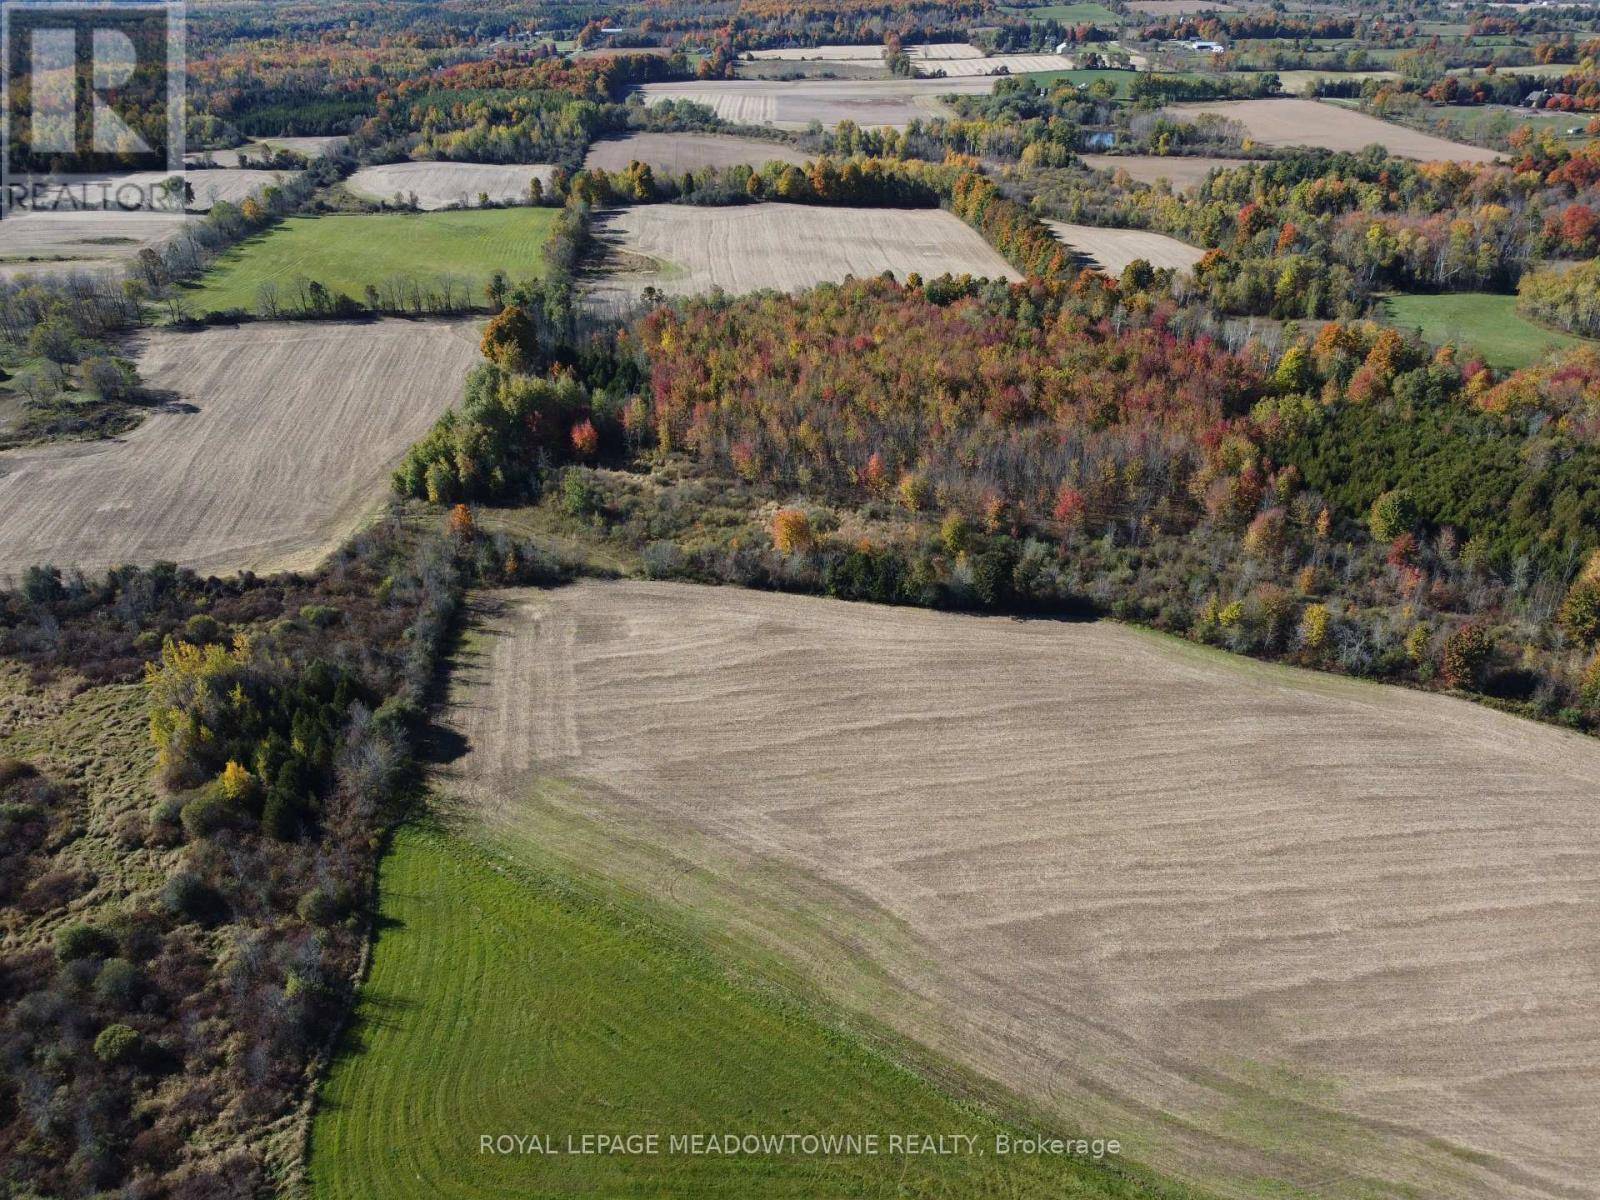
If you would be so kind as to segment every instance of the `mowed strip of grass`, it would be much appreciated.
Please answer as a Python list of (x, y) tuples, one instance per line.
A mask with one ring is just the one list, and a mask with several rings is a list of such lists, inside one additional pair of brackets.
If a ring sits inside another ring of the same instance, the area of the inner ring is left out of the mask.
[[(996, 1154), (995, 1133), (1018, 1131), (962, 1103), (790, 1000), (763, 990), (632, 903), (614, 905), (581, 885), (491, 857), (458, 834), (411, 828), (400, 833), (380, 873), (382, 926), (348, 1049), (335, 1065), (319, 1100), (310, 1165), (314, 1194), (323, 1200), (591, 1196), (622, 1197), (1174, 1197), (1190, 1195), (1132, 1170), (1058, 1155)], [(671, 1134), (880, 1134), (879, 1155), (671, 1153)], [(592, 1134), (660, 1134), (658, 1154), (572, 1154), (566, 1140)], [(905, 1155), (886, 1151), (890, 1133), (974, 1137), (972, 1153)], [(483, 1154), (482, 1135), (537, 1135), (561, 1153)]]
[(290, 218), (224, 254), (187, 295), (191, 308), (202, 313), (233, 309), (255, 310), (261, 286), (270, 281), (285, 291), (300, 276), (360, 300), (367, 285), (407, 276), (423, 281), (449, 276), (473, 281), (475, 292), (494, 270), (503, 270), (513, 281), (541, 276), (545, 271), (542, 249), (557, 210), (549, 208), (522, 207), (422, 213), (340, 215)]
[(1477, 351), (1490, 365), (1508, 368), (1523, 367), (1540, 359), (1549, 350), (1596, 344), (1590, 340), (1532, 322), (1516, 312), (1516, 296), (1490, 293), (1448, 293), (1444, 294), (1397, 294), (1385, 299), (1385, 310), (1390, 322), (1403, 329), (1419, 329), (1424, 340), (1436, 345), (1453, 342), (1466, 351)]

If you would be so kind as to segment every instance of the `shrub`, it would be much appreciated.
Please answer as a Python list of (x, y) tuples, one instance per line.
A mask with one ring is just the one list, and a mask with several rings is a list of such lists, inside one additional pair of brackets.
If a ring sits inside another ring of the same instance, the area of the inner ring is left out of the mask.
[(198, 875), (190, 871), (181, 871), (169, 879), (162, 892), (162, 902), (169, 912), (207, 925), (221, 917), (226, 907), (221, 895)]
[[(221, 797), (205, 795), (186, 802), (181, 810), (180, 819), (185, 832), (190, 840), (202, 840), (235, 824), (236, 812)], [(224, 776), (224, 787), (228, 786)]]
[(340, 617), (340, 611), (332, 606), (317, 604), (309, 604), (302, 607), (299, 611), (300, 618), (315, 629), (327, 628), (334, 624)]
[(349, 915), (350, 905), (348, 897), (339, 891), (318, 887), (305, 894), (297, 907), (298, 915), (307, 923), (318, 926), (331, 926), (344, 920)]
[(1385, 492), (1374, 501), (1369, 514), (1369, 527), (1374, 538), (1381, 542), (1392, 543), (1402, 534), (1410, 531), (1418, 520), (1416, 506), (1409, 493), (1402, 488)]
[(128, 1025), (118, 1023), (106, 1026), (95, 1039), (94, 1050), (97, 1057), (103, 1062), (114, 1065), (128, 1062), (137, 1057), (141, 1047), (141, 1039), (139, 1033)]
[(778, 511), (773, 522), (773, 548), (783, 554), (806, 553), (814, 547), (815, 537), (809, 518), (802, 510), (786, 508)]
[(57, 932), (55, 940), (55, 954), (58, 961), (65, 963), (96, 957), (104, 957), (115, 952), (116, 946), (114, 938), (107, 932), (87, 923), (75, 923), (64, 927)]
[(95, 980), (94, 988), (96, 996), (102, 1003), (120, 1008), (128, 1007), (138, 996), (142, 988), (142, 980), (138, 969), (125, 959), (113, 958), (105, 962)]
[(1453, 688), (1468, 688), (1476, 686), (1481, 679), (1491, 657), (1493, 646), (1487, 631), (1481, 625), (1465, 625), (1446, 638), (1441, 663), (1441, 678), (1446, 685)]
[(1585, 577), (1578, 580), (1569, 591), (1562, 605), (1558, 618), (1563, 629), (1578, 642), (1584, 645), (1591, 645), (1600, 639), (1600, 580)]

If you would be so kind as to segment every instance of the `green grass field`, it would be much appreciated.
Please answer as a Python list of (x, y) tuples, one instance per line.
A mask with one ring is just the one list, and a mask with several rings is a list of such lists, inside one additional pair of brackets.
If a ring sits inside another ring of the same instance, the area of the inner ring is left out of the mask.
[(1536, 361), (1549, 349), (1585, 344), (1588, 340), (1534, 323), (1517, 314), (1515, 296), (1484, 293), (1452, 293), (1435, 295), (1403, 294), (1388, 297), (1384, 303), (1387, 318), (1401, 329), (1420, 329), (1423, 338), (1433, 344), (1455, 341), (1460, 347), (1480, 352), (1489, 364), (1513, 369)]
[[(460, 835), (410, 828), (399, 835), (381, 873), (382, 930), (347, 1051), (335, 1065), (321, 1095), (310, 1164), (314, 1195), (322, 1200), (571, 1197), (1175, 1197), (1188, 1194), (1136, 1171), (1069, 1157), (995, 1154), (994, 1135), (1012, 1128), (954, 1098), (809, 1010), (739, 973), (641, 906), (486, 852)], [(670, 1134), (880, 1134), (880, 1154), (672, 1154)], [(659, 1133), (659, 1154), (568, 1154), (567, 1137)], [(915, 1132), (976, 1138), (974, 1152), (942, 1156), (887, 1153), (887, 1136)], [(563, 1153), (482, 1154), (481, 1135), (540, 1135)]]
[(1035, 7), (1001, 6), (1001, 11), (1009, 15), (1026, 17), (1035, 20), (1055, 20), (1063, 23), (1084, 24), (1117, 25), (1121, 18), (1100, 3), (1083, 3), (1053, 4)]
[(470, 281), (475, 295), (493, 270), (504, 270), (513, 281), (543, 274), (542, 246), (557, 212), (552, 208), (520, 208), (291, 218), (226, 253), (186, 296), (192, 309), (201, 313), (237, 308), (254, 310), (261, 286), (270, 281), (285, 290), (297, 276), (311, 279), (359, 300), (366, 286), (404, 275), (423, 280), (451, 276)]

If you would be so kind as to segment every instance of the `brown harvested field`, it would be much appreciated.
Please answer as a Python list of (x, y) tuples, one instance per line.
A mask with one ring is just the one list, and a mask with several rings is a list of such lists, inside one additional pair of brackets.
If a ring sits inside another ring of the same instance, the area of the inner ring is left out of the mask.
[(1378, 143), (1395, 156), (1424, 161), (1492, 162), (1500, 156), (1494, 150), (1462, 144), (1386, 122), (1351, 109), (1301, 98), (1270, 99), (1188, 103), (1169, 106), (1164, 112), (1187, 121), (1202, 113), (1212, 113), (1241, 123), (1256, 142), (1269, 147), (1306, 146), (1353, 152)]
[(930, 62), (926, 69), (943, 71), (950, 78), (994, 75), (998, 73), (1017, 75), (1035, 72), (1047, 72), (1071, 70), (1076, 66), (1075, 60), (1066, 56), (1046, 53), (1042, 54), (1012, 54), (972, 57), (949, 61)]
[(1230, 158), (1082, 154), (1080, 159), (1089, 167), (1114, 173), (1119, 170), (1126, 171), (1131, 179), (1152, 185), (1165, 178), (1177, 192), (1190, 190), (1199, 185), (1214, 168), (1242, 166), (1249, 160)]
[(350, 191), (369, 199), (388, 202), (394, 199), (397, 193), (408, 195), (415, 193), (421, 210), (432, 211), (452, 206), (471, 207), (478, 205), (480, 193), (487, 192), (491, 201), (497, 203), (518, 202), (526, 199), (531, 180), (537, 178), (548, 185), (555, 169), (551, 165), (481, 164), (445, 162), (409, 162), (360, 168), (345, 182)]
[(387, 321), (355, 324), (250, 324), (191, 332), (159, 331), (148, 334), (136, 355), (145, 384), (177, 399), (124, 438), (0, 454), (0, 578), (13, 578), (28, 566), (44, 562), (88, 568), (169, 560), (209, 573), (312, 568), (387, 495), (389, 470), (459, 393), (479, 350), (473, 323), (444, 321)]
[(1156, 268), (1171, 268), (1181, 271), (1190, 269), (1204, 254), (1203, 250), (1167, 236), (1142, 230), (1098, 227), (1049, 220), (1045, 222), (1059, 239), (1096, 267), (1113, 275), (1119, 275), (1128, 264), (1137, 259), (1144, 259)]
[(1460, 701), (1251, 662), (1117, 625), (977, 618), (690, 585), (590, 582), (552, 592), (515, 592), (486, 599), (454, 680), (450, 718), (465, 747), (439, 780), (491, 832), (689, 905), (707, 930), (774, 948), (823, 991), (1009, 1086), (1084, 1132), (1123, 1139), (1130, 1155), (1233, 1196), (1274, 1194), (1346, 1200), (1400, 1195), (1505, 1200), (1590, 1195), (1600, 1172), (1600, 971), (1600, 829), (1594, 819), (1600, 744)]
[(654, 171), (678, 175), (708, 167), (725, 167), (743, 164), (758, 166), (770, 161), (781, 161), (800, 165), (807, 161), (807, 156), (794, 147), (757, 138), (745, 138), (714, 134), (645, 132), (592, 143), (583, 165), (587, 168), (599, 167), (609, 171), (625, 170), (633, 161), (648, 163)]
[(830, 128), (847, 119), (865, 127), (902, 127), (917, 119), (927, 119), (947, 112), (937, 98), (947, 94), (986, 94), (995, 87), (995, 77), (851, 81), (847, 80), (748, 80), (645, 84), (639, 89), (647, 105), (667, 99), (685, 99), (711, 107), (719, 117), (734, 123), (771, 125), (783, 129), (805, 129), (813, 119)]
[(717, 286), (734, 294), (766, 289), (793, 291), (847, 276), (868, 277), (890, 270), (903, 280), (912, 271), (931, 277), (947, 273), (1019, 279), (1018, 275), (976, 232), (945, 210), (823, 207), (771, 203), (736, 207), (704, 207), (669, 204), (638, 206), (602, 215), (595, 232), (608, 251), (604, 271), (591, 286), (591, 300), (601, 307), (625, 303), (650, 286), (670, 295), (702, 294)]
[[(864, 45), (834, 45), (756, 50), (748, 52), (748, 57), (755, 60), (849, 62), (879, 63), (883, 60), (884, 47), (880, 44)], [(906, 55), (914, 61), (943, 61), (984, 57), (982, 50), (967, 43), (930, 43), (903, 47)]]
[(147, 246), (156, 246), (179, 233), (188, 218), (179, 213), (113, 212), (45, 212), (14, 215), (0, 221), (0, 277), (52, 272), (105, 271), (121, 266)]

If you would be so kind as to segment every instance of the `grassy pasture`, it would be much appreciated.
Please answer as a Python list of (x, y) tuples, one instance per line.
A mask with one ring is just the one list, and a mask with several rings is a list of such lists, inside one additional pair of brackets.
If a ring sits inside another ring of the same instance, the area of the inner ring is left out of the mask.
[(291, 218), (228, 252), (187, 295), (197, 313), (255, 306), (260, 286), (270, 281), (284, 288), (301, 275), (359, 300), (365, 287), (399, 276), (415, 276), (422, 280), (447, 276), (472, 280), (475, 292), (496, 268), (515, 280), (543, 274), (542, 247), (557, 211), (553, 209), (518, 207), (505, 209)]
[[(995, 1156), (993, 1134), (1010, 1128), (954, 1099), (864, 1043), (735, 973), (641, 909), (575, 881), (490, 855), (461, 836), (411, 829), (400, 835), (381, 872), (382, 929), (348, 1053), (331, 1073), (314, 1127), (311, 1177), (317, 1199), (603, 1196), (787, 1197), (988, 1196), (1176, 1197), (1185, 1193), (1070, 1157)], [(985, 1155), (696, 1155), (666, 1152), (674, 1133), (944, 1132), (975, 1136)], [(590, 1133), (660, 1132), (661, 1154), (583, 1156), (566, 1153), (566, 1137)], [(560, 1154), (484, 1155), (479, 1134), (538, 1134), (556, 1141)]]
[(1002, 6), (1000, 11), (1013, 16), (1022, 16), (1035, 20), (1055, 20), (1064, 23), (1114, 25), (1120, 23), (1120, 17), (1099, 3), (1082, 3), (1052, 4), (1033, 7)]
[(1564, 348), (1584, 344), (1588, 340), (1529, 321), (1517, 312), (1515, 296), (1486, 293), (1449, 293), (1436, 295), (1402, 294), (1389, 297), (1384, 303), (1388, 319), (1403, 329), (1419, 328), (1424, 339), (1432, 343), (1455, 342), (1464, 349), (1476, 350), (1492, 365), (1514, 369), (1536, 361), (1552, 348)]

